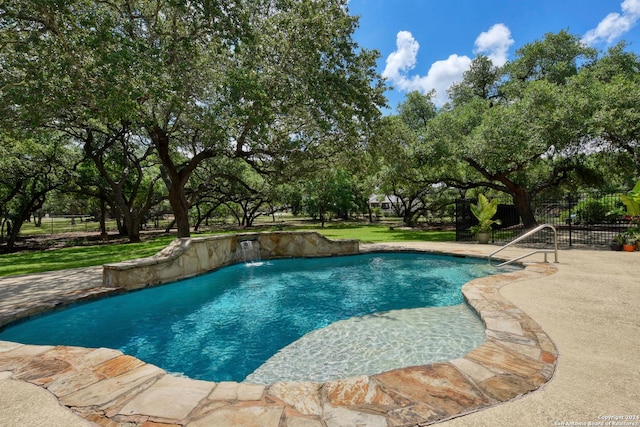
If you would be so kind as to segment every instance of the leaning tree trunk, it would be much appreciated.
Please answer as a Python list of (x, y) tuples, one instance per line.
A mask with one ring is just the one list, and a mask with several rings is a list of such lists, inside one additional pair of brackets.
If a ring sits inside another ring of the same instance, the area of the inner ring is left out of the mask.
[(413, 227), (414, 223), (414, 219), (415, 213), (411, 208), (410, 205), (408, 206), (405, 205), (405, 207), (402, 217), (403, 215), (403, 223), (408, 227)]
[(140, 226), (144, 216), (144, 212), (133, 207), (129, 206), (125, 197), (120, 187), (116, 187), (114, 193), (114, 204), (117, 209), (122, 220), (122, 228), (120, 231), (120, 235), (126, 235), (130, 242), (141, 242), (140, 233)]
[(525, 228), (526, 229), (532, 228), (538, 225), (538, 223), (535, 217), (531, 203), (530, 195), (526, 190), (521, 188), (517, 188), (514, 192), (513, 198), (514, 202), (522, 221)]
[(8, 248), (14, 248), (21, 227), (24, 222), (24, 218), (18, 217), (13, 221), (7, 223), (11, 225), (7, 227), (8, 231), (7, 238), (7, 244), (6, 244)]
[(189, 210), (189, 204), (184, 192), (184, 187), (178, 182), (172, 181), (168, 191), (169, 195), (169, 201), (173, 211), (177, 232), (177, 237), (181, 238), (184, 237), (190, 237)]
[(139, 217), (137, 216), (135, 212), (125, 212), (123, 216), (124, 223), (126, 230), (126, 234), (128, 238), (131, 243), (136, 243), (141, 241), (140, 232), (140, 226), (141, 222)]
[(22, 211), (24, 212), (18, 212), (14, 217), (13, 221), (8, 222), (10, 225), (10, 231), (7, 235), (8, 240), (7, 241), (7, 247), (12, 248), (14, 247), (18, 237), (21, 228), (25, 221), (30, 217), (31, 213)]
[(168, 191), (168, 197), (174, 216), (177, 232), (177, 238), (190, 237), (189, 212), (190, 205), (185, 194), (185, 186), (191, 174), (200, 162), (212, 156), (207, 152), (202, 152), (193, 157), (185, 167), (181, 167), (173, 162), (170, 152), (170, 141), (167, 132), (159, 127), (155, 125), (149, 128), (149, 135), (151, 139), (156, 147), (162, 166), (161, 170), (163, 179)]
[(106, 216), (107, 210), (106, 203), (104, 199), (100, 199), (100, 215), (99, 220), (101, 236), (105, 237), (107, 236), (106, 223)]
[(195, 207), (197, 215), (194, 226), (193, 228), (194, 232), (198, 232), (199, 230), (200, 225), (204, 219), (202, 215), (201, 209), (199, 204), (196, 204)]

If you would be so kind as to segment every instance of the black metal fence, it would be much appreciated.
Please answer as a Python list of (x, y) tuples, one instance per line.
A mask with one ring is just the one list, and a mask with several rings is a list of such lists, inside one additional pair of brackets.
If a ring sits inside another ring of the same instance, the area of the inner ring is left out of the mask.
[[(531, 204), (538, 224), (551, 224), (557, 229), (559, 244), (571, 246), (580, 244), (591, 245), (608, 245), (614, 236), (625, 233), (629, 227), (630, 218), (625, 217), (625, 210), (618, 194), (597, 194), (583, 193), (568, 195), (559, 199), (537, 199)], [(501, 243), (510, 241), (526, 232), (521, 222), (515, 206), (505, 201), (500, 206), (495, 217), (502, 221), (502, 225), (494, 225), (491, 241)], [(476, 200), (457, 200), (456, 205), (456, 241), (472, 241), (474, 237), (468, 228), (478, 223), (471, 213), (470, 206)], [(544, 230), (526, 239), (523, 243), (553, 243), (552, 230)]]

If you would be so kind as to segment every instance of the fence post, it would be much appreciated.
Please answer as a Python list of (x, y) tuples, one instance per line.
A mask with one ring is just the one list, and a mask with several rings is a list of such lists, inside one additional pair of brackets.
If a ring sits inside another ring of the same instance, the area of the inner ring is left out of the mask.
[(572, 226), (573, 222), (572, 211), (572, 206), (574, 201), (572, 196), (573, 195), (569, 194), (567, 196), (569, 208), (569, 216), (567, 220), (567, 223), (569, 227), (569, 245), (571, 248), (572, 244)]

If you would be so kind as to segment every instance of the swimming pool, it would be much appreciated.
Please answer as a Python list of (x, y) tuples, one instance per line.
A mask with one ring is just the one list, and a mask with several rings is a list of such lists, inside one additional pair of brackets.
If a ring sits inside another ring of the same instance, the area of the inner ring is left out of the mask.
[(167, 285), (78, 305), (10, 327), (0, 333), (0, 339), (31, 344), (55, 344), (115, 348), (174, 373), (181, 373), (192, 378), (220, 381), (242, 381), (280, 350), (311, 332), (346, 319), (366, 320), (368, 315), (396, 310), (459, 305), (463, 301), (460, 289), (463, 284), (474, 278), (490, 274), (495, 271), (483, 261), (471, 259), (412, 253), (375, 253), (363, 255), (327, 258), (274, 260), (259, 266), (235, 265), (204, 275)]

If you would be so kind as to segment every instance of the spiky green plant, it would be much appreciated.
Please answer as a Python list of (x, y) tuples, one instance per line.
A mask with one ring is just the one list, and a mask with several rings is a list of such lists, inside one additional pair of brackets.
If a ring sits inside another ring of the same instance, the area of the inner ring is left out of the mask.
[(621, 201), (625, 204), (627, 210), (627, 214), (630, 215), (632, 222), (634, 218), (640, 217), (640, 180), (635, 185), (633, 189), (626, 194), (627, 195), (621, 194), (620, 197)]
[(472, 214), (477, 218), (478, 224), (471, 227), (470, 231), (475, 234), (483, 232), (489, 232), (493, 224), (502, 224), (499, 219), (494, 220), (492, 219), (497, 212), (499, 201), (499, 199), (492, 199), (490, 202), (487, 197), (481, 194), (478, 197), (478, 204), (470, 206)]

